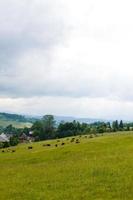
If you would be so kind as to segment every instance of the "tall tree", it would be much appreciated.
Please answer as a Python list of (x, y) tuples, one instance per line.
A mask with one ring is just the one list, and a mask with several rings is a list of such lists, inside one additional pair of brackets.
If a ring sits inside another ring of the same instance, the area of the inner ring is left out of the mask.
[(54, 119), (54, 116), (52, 115), (45, 115), (42, 120), (43, 135), (44, 138), (42, 139), (48, 139), (53, 138), (55, 131), (55, 123), (56, 123)]
[(41, 121), (38, 121), (34, 122), (34, 123), (31, 129), (33, 132), (34, 137), (41, 140), (44, 138), (43, 135), (43, 130)]
[(114, 121), (113, 120), (112, 127), (113, 131), (118, 131), (119, 129), (119, 127), (118, 120)]
[(123, 122), (121, 119), (119, 126), (119, 129), (122, 130), (123, 130), (124, 127)]
[(116, 130), (120, 129), (119, 128), (119, 124), (117, 119), (116, 121)]

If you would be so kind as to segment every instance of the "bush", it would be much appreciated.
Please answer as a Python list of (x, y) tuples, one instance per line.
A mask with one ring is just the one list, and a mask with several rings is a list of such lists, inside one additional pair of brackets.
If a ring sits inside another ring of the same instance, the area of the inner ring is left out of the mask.
[(3, 144), (4, 143), (0, 142), (0, 148), (3, 148)]
[(10, 145), (12, 146), (16, 146), (19, 142), (18, 137), (14, 136), (10, 138)]
[(3, 148), (5, 148), (10, 147), (10, 143), (8, 142), (4, 142), (3, 144)]

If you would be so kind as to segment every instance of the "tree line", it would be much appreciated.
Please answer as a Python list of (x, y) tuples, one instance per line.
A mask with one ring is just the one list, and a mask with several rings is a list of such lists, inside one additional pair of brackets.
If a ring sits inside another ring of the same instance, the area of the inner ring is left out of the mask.
[(60, 138), (73, 136), (87, 134), (102, 134), (106, 132), (110, 133), (112, 132), (133, 130), (133, 123), (123, 123), (123, 120), (119, 121), (117, 120), (112, 122), (97, 122), (90, 124), (85, 123), (81, 123), (77, 121), (70, 122), (66, 122), (62, 121), (58, 124), (56, 122), (53, 115), (46, 115), (40, 120), (38, 120), (34, 122), (31, 128), (26, 127), (22, 129), (13, 127), (14, 126), (10, 125), (5, 128), (1, 128), (0, 132), (3, 132), (8, 135), (12, 134), (12, 137), (10, 137), (10, 141), (11, 145), (15, 145), (20, 142), (19, 141), (19, 137), (23, 134), (28, 135), (26, 136), (31, 136), (29, 133), (32, 132), (32, 136), (32, 138), (33, 136), (35, 141), (39, 141), (43, 140)]
[(35, 122), (31, 128), (32, 132), (33, 130), (34, 137), (38, 140), (53, 139), (79, 135), (86, 134), (101, 134), (105, 132), (109, 132), (126, 131), (133, 130), (133, 123), (123, 123), (123, 121), (118, 122), (118, 120), (111, 122), (113, 123), (107, 122), (96, 122), (91, 124), (83, 123), (79, 123), (79, 122), (74, 120), (73, 122), (65, 122), (63, 121), (61, 122), (57, 125), (52, 115), (45, 115), (42, 119)]

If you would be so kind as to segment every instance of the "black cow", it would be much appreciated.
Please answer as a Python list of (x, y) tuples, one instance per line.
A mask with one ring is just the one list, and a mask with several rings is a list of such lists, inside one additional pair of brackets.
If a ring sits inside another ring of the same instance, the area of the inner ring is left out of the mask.
[(28, 147), (29, 151), (30, 150), (34, 148), (31, 146)]

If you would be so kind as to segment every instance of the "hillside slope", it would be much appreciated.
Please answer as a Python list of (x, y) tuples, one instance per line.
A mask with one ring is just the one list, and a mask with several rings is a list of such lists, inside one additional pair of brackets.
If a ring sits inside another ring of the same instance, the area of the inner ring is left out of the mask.
[[(50, 200), (57, 200), (61, 199), (66, 200), (111, 200), (109, 199), (118, 200), (124, 200), (133, 199), (133, 133), (115, 134), (91, 138), (83, 136), (78, 138), (80, 143), (71, 142), (71, 139), (62, 139), (58, 142), (55, 140), (30, 144), (34, 149), (28, 150), (28, 144), (23, 145), (19, 145), (14, 153), (8, 152), (0, 153), (0, 186), (1, 200), (23, 199), (30, 200), (41, 200), (45, 199)], [(43, 146), (45, 144), (52, 144), (48, 147)], [(66, 145), (60, 145), (63, 141)], [(58, 143), (58, 147), (54, 146)]]
[(29, 127), (29, 128), (33, 125), (29, 122), (19, 122), (10, 120), (6, 120), (0, 119), (0, 127), (4, 127), (4, 128), (11, 124), (12, 125), (16, 128), (20, 128)]
[(4, 113), (0, 113), (0, 125), (1, 127), (5, 127), (11, 124), (15, 127), (18, 128), (31, 127), (32, 123), (32, 121), (31, 121), (32, 119), (29, 119), (21, 115), (14, 114)]

